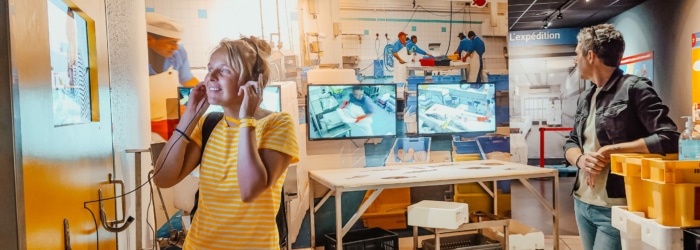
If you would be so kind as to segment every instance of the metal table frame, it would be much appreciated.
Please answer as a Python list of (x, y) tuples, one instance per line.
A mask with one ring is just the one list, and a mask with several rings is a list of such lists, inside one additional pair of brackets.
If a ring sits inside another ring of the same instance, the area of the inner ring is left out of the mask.
[[(479, 182), (494, 181), (495, 186), (496, 181), (509, 180), (519, 180), (524, 186), (553, 216), (553, 244), (554, 250), (559, 250), (559, 196), (559, 188), (558, 171), (552, 170), (546, 173), (520, 174), (516, 175), (483, 177), (475, 178), (467, 176), (459, 180), (444, 180), (413, 182), (409, 183), (383, 184), (353, 187), (347, 187), (339, 186), (333, 183), (324, 181), (321, 177), (322, 173), (318, 173), (325, 170), (311, 170), (309, 173), (309, 198), (311, 248), (315, 248), (316, 235), (315, 228), (315, 214), (325, 202), (329, 199), (331, 195), (335, 195), (336, 233), (337, 250), (343, 250), (343, 238), (354, 224), (358, 221), (360, 217), (376, 199), (385, 188), (399, 188), (453, 184), (459, 184)], [(347, 224), (343, 225), (342, 220), (342, 194), (345, 192), (370, 190), (374, 191), (360, 207), (356, 213), (351, 217)], [(547, 201), (527, 180), (531, 178), (545, 178), (548, 177), (553, 177), (552, 196), (552, 206), (549, 205)], [(318, 204), (315, 204), (313, 196), (314, 192), (314, 182), (318, 183), (330, 189)], [(497, 205), (496, 192), (493, 192), (492, 197), (494, 197), (494, 211), (497, 211)], [(358, 170), (358, 173), (366, 168), (353, 168)]]

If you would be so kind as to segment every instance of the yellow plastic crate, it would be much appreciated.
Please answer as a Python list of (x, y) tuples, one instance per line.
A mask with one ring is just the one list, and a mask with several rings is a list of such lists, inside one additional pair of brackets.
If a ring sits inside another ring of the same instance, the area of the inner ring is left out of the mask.
[(700, 161), (683, 161), (667, 160), (655, 159), (649, 161), (649, 164), (647, 164), (642, 167), (641, 178), (646, 180), (650, 180), (662, 183), (700, 183)]
[[(660, 155), (658, 154), (611, 154), (611, 172), (618, 175), (624, 176), (641, 177), (641, 162), (640, 158), (655, 158), (667, 160), (677, 160), (679, 155), (675, 154)], [(632, 163), (631, 167), (626, 165), (628, 161)]]
[(656, 154), (611, 154), (611, 173), (624, 176), (625, 187), (625, 191), (627, 199), (628, 210), (634, 212), (643, 212), (648, 218), (656, 218), (656, 212), (648, 208), (653, 206), (653, 200), (648, 196), (651, 192), (651, 184), (641, 180), (642, 169), (645, 164), (649, 164), (650, 159), (664, 158), (667, 159), (677, 159), (677, 154), (670, 154), (665, 156)]
[[(477, 183), (467, 183), (465, 184), (455, 184), (454, 186), (455, 194), (467, 194), (482, 193), (486, 193), (484, 189)], [(492, 187), (492, 182), (484, 182), (485, 185), (490, 188)]]
[[(411, 202), (410, 195), (410, 188), (397, 188), (393, 189), (385, 189), (360, 217), (363, 221), (364, 227), (379, 227), (387, 230), (394, 229), (405, 229), (407, 226), (406, 211)], [(372, 190), (366, 192), (363, 202), (364, 203), (373, 192)]]
[(454, 151), (452, 151), (452, 156), (453, 162), (460, 162), (467, 161), (480, 160), (482, 159), (480, 154), (458, 154)]
[(700, 183), (684, 184), (660, 183), (659, 182), (644, 180), (651, 184), (651, 194), (653, 202), (649, 208), (656, 215), (654, 219), (660, 224), (664, 226), (675, 227), (696, 227), (700, 226), (700, 199), (696, 199), (700, 192)]
[[(475, 193), (471, 194), (455, 194), (453, 198), (453, 202), (468, 203), (470, 215), (477, 211), (482, 211), (486, 212), (493, 213), (493, 198), (485, 193)], [(498, 215), (510, 217), (511, 213), (511, 194), (504, 194), (499, 190), (497, 195), (498, 201)]]

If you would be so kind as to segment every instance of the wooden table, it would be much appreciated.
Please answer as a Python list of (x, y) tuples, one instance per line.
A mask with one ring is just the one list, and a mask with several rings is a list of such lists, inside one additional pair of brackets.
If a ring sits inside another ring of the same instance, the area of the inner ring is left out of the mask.
[[(494, 160), (481, 160), (477, 161), (417, 164), (385, 167), (314, 170), (309, 171), (309, 194), (313, 197), (314, 181), (330, 189), (318, 204), (314, 204), (314, 199), (309, 199), (310, 205), (310, 219), (311, 247), (315, 248), (315, 212), (329, 199), (331, 195), (335, 195), (337, 249), (342, 250), (343, 238), (351, 228), (385, 188), (398, 188), (493, 181), (496, 187), (496, 181), (507, 180), (519, 180), (526, 188), (553, 216), (553, 244), (555, 250), (559, 250), (559, 197), (559, 188), (558, 171), (553, 169), (540, 168), (517, 163)], [(348, 191), (375, 190), (344, 226), (342, 223), (342, 194)], [(528, 183), (528, 178), (540, 178), (543, 177), (553, 177), (552, 193), (553, 197), (552, 205), (533, 187)], [(497, 192), (486, 191), (494, 197), (494, 211), (497, 211)]]

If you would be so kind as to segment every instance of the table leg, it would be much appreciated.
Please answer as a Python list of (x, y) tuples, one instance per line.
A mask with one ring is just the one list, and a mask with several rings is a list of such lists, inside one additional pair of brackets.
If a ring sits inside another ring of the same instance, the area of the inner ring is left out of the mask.
[(413, 226), (413, 250), (417, 250), (418, 246), (418, 228), (417, 226)]
[(438, 228), (434, 228), (435, 236), (435, 250), (439, 250), (441, 249), (440, 246), (441, 245), (440, 242), (439, 230)]
[(313, 188), (314, 186), (314, 181), (313, 179), (309, 177), (308, 179), (309, 201), (309, 207), (310, 229), (310, 245), (313, 250), (315, 247), (316, 240), (315, 239), (315, 218), (314, 213), (315, 215), (314, 192)]
[(554, 250), (559, 250), (559, 245), (560, 241), (559, 236), (559, 208), (560, 210), (559, 201), (559, 184), (558, 173), (553, 176), (553, 211), (553, 225), (554, 243), (553, 241)]
[(337, 245), (336, 249), (338, 250), (342, 250), (343, 248), (343, 236), (344, 238), (342, 219), (342, 210), (341, 212), (342, 204), (342, 192), (336, 189), (335, 201), (336, 219), (336, 239)]

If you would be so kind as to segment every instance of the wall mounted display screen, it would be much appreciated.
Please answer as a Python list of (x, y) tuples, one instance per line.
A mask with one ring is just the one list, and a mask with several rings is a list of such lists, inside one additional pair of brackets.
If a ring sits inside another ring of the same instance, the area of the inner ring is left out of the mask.
[(429, 83), (422, 83), (418, 85), (417, 93), (418, 97), (417, 110), (418, 134), (423, 135), (446, 134), (481, 132), (494, 132), (496, 128), (495, 105), (495, 83), (474, 84), (464, 83), (445, 83), (441, 84)]
[(49, 40), (51, 71), (51, 81), (53, 101), (53, 126), (87, 123), (93, 121), (91, 85), (90, 51), (91, 41), (88, 30), (94, 31), (94, 26), (89, 26), (92, 22), (84, 13), (74, 10), (59, 0), (48, 0)]
[[(272, 85), (267, 85), (263, 90), (263, 100), (260, 107), (267, 110), (275, 112), (281, 112), (281, 90), (280, 86)], [(192, 87), (178, 87), (179, 102), (180, 108), (180, 117), (184, 112), (186, 107), (189, 99), (189, 95)], [(223, 112), (223, 107), (216, 105), (210, 105), (205, 114), (213, 112)]]
[(307, 86), (307, 110), (308, 136), (310, 140), (346, 139), (396, 136), (396, 84), (371, 84), (325, 85), (315, 84)]

